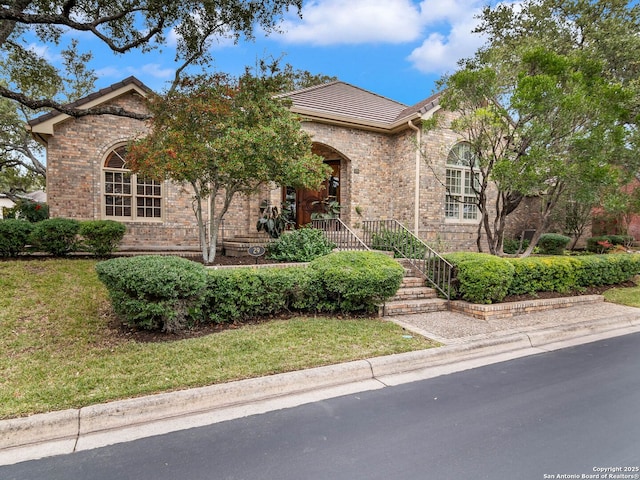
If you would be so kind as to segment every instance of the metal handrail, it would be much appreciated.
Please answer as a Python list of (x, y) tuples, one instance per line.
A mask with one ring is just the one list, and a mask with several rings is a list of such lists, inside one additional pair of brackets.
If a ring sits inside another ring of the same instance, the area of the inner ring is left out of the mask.
[(311, 227), (322, 230), (326, 238), (330, 241), (336, 244), (337, 248), (344, 250), (371, 250), (340, 218), (334, 218), (330, 219), (315, 219), (311, 221)]
[(394, 256), (404, 258), (426, 278), (428, 282), (448, 299), (450, 299), (453, 265), (411, 232), (396, 220), (363, 221), (364, 243), (374, 250), (394, 251)]

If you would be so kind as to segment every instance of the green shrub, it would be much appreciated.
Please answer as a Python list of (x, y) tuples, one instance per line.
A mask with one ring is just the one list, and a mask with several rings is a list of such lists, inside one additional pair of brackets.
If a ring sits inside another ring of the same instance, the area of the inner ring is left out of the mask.
[(129, 258), (116, 258), (101, 262), (96, 265), (97, 275), (107, 288), (115, 312), (123, 318), (128, 325), (140, 328), (154, 330), (160, 329), (170, 333), (182, 330), (202, 318), (202, 311), (207, 283), (207, 274), (203, 265), (179, 257), (163, 256), (138, 256)]
[(571, 239), (568, 237), (563, 235), (552, 233), (546, 233), (542, 234), (537, 244), (540, 253), (544, 255), (562, 255), (566, 247)]
[(599, 254), (605, 253), (614, 246), (609, 240), (608, 236), (598, 236), (594, 237), (591, 237), (587, 239), (586, 247), (587, 251)]
[(579, 263), (576, 269), (576, 283), (577, 287), (583, 287), (607, 285), (611, 285), (629, 280), (640, 273), (640, 255), (636, 254), (624, 254), (596, 255), (578, 257)]
[(12, 219), (0, 220), (0, 257), (17, 257), (24, 249), (28, 242), (29, 237), (33, 229), (33, 225), (27, 221)]
[(31, 243), (36, 247), (55, 256), (63, 256), (76, 250), (78, 240), (77, 236), (80, 228), (80, 224), (76, 219), (54, 218), (41, 221), (35, 224), (30, 239)]
[(307, 268), (301, 267), (290, 267), (286, 268), (244, 268), (209, 270), (207, 277), (207, 289), (205, 307), (205, 318), (216, 323), (241, 321), (252, 318), (276, 314), (286, 311), (309, 310), (314, 309), (313, 299), (315, 295), (311, 286), (311, 277)]
[(84, 221), (80, 223), (79, 233), (82, 238), (82, 245), (90, 252), (99, 257), (104, 257), (114, 252), (123, 238), (126, 231), (126, 228), (124, 224), (111, 220), (92, 220), (90, 221)]
[(520, 239), (505, 238), (503, 242), (503, 253), (512, 255), (518, 253), (519, 247), (521, 252), (525, 250), (529, 245), (529, 240), (525, 239), (522, 242), (522, 247), (520, 244)]
[(267, 249), (269, 258), (280, 261), (293, 262), (308, 262), (331, 252), (336, 245), (326, 239), (323, 232), (319, 229), (307, 228), (302, 228), (296, 230), (285, 232), (276, 240), (268, 244)]
[(12, 218), (25, 220), (31, 223), (35, 223), (49, 218), (49, 208), (46, 203), (36, 202), (29, 199), (19, 199), (14, 207), (7, 210), (7, 218)]
[(614, 245), (631, 246), (631, 245), (634, 241), (634, 237), (630, 235), (608, 235), (610, 242)]
[(627, 235), (607, 235), (603, 236), (591, 237), (587, 239), (587, 251), (600, 254), (605, 253), (613, 247), (619, 245), (629, 247), (633, 242), (635, 237)]
[(378, 304), (383, 302), (395, 295), (402, 281), (404, 271), (402, 266), (393, 259), (382, 253), (363, 251), (343, 251), (329, 254), (312, 261), (309, 267), (313, 275), (312, 281), (318, 294), (316, 308), (320, 311), (335, 311), (350, 312), (359, 311), (372, 312), (376, 310)]
[(404, 230), (400, 230), (396, 231), (383, 229), (380, 233), (374, 233), (371, 240), (372, 244), (371, 248), (375, 250), (389, 251), (393, 251), (395, 256), (403, 256), (407, 258), (424, 258), (426, 250), (424, 244), (411, 234)]
[(452, 282), (452, 298), (459, 298), (473, 303), (486, 304), (502, 301), (507, 294), (513, 280), (514, 268), (506, 259), (487, 254), (475, 253), (456, 253), (444, 255), (444, 258), (454, 265), (454, 278)]
[(565, 293), (573, 290), (576, 286), (576, 275), (577, 268), (580, 262), (576, 257), (561, 257), (553, 256), (551, 257), (532, 257), (511, 259), (507, 259), (515, 268), (514, 278), (509, 290), (508, 294), (535, 294), (542, 291), (549, 291)]

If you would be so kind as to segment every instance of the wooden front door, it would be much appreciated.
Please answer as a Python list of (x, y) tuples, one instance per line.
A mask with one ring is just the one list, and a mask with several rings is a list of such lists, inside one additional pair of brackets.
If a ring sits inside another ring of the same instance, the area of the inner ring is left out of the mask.
[(295, 214), (296, 227), (304, 226), (311, 222), (311, 215), (314, 213), (323, 213), (325, 202), (330, 201), (335, 201), (340, 202), (340, 160), (333, 160), (324, 162), (332, 168), (332, 173), (318, 190), (303, 189), (295, 190), (290, 187), (285, 188), (285, 201), (292, 202), (295, 197), (295, 206), (294, 210)]

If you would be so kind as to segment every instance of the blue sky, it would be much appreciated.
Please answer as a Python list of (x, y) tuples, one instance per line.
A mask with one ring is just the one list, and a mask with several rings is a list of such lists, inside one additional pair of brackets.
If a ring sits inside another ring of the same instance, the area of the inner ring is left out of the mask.
[[(246, 65), (254, 65), (257, 59), (271, 56), (279, 58), (296, 68), (338, 77), (339, 79), (411, 106), (434, 93), (434, 82), (444, 73), (454, 71), (458, 59), (471, 56), (484, 40), (471, 32), (477, 22), (475, 17), (488, 0), (304, 0), (301, 20), (294, 14), (286, 15), (281, 26), (285, 33), (265, 36), (258, 31), (255, 42), (241, 41), (236, 45), (225, 39), (220, 40), (212, 49), (214, 69), (236, 75), (242, 72)], [(162, 91), (172, 79), (175, 69), (172, 33), (168, 31), (169, 45), (161, 52), (142, 53), (132, 52), (118, 56), (112, 54), (97, 41), (87, 36), (78, 37), (81, 50), (90, 50), (95, 54), (91, 66), (99, 76), (97, 87), (101, 88), (133, 75), (156, 91)], [(51, 51), (44, 51), (45, 55), (56, 55)]]

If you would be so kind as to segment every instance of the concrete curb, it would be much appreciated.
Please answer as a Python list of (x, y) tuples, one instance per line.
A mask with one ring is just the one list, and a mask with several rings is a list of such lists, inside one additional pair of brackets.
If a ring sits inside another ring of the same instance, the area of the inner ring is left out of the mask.
[(347, 394), (423, 379), (577, 344), (640, 331), (640, 315), (620, 315), (599, 320), (551, 327), (537, 331), (498, 336), (426, 350), (369, 359), (252, 379), (101, 404), (87, 407), (0, 421), (0, 466), (47, 456), (71, 453), (77, 451), (217, 422)]

